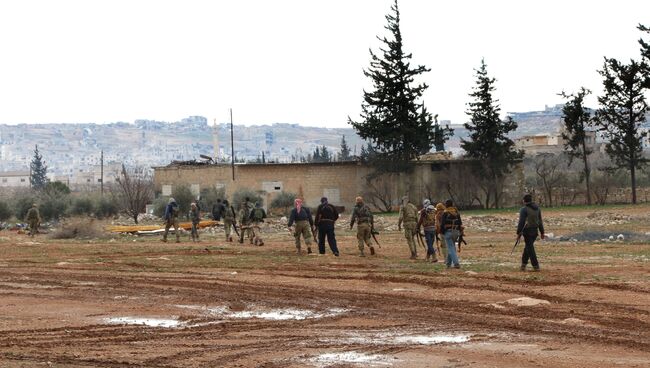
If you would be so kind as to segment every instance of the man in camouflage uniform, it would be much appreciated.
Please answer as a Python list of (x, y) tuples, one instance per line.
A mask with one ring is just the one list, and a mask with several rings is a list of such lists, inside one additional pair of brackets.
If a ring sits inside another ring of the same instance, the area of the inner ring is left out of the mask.
[(401, 231), (402, 223), (404, 226), (404, 234), (411, 253), (410, 259), (417, 259), (417, 247), (415, 239), (415, 236), (418, 236), (416, 230), (418, 219), (418, 211), (414, 204), (410, 202), (409, 198), (406, 196), (401, 199), (403, 204), (400, 209), (398, 223), (398, 230)]
[(236, 215), (234, 209), (230, 206), (228, 201), (226, 199), (222, 202), (225, 209), (223, 220), (224, 226), (225, 231), (226, 241), (230, 242), (234, 241), (233, 240), (231, 235), (232, 227), (237, 226), (235, 221)]
[(250, 218), (250, 214), (253, 208), (249, 198), (247, 196), (239, 212), (239, 217), (241, 228), (239, 242), (241, 244), (243, 244), (245, 235), (249, 240), (250, 244), (253, 244), (253, 239), (254, 235), (251, 226), (252, 226), (252, 222)]
[(356, 204), (353, 211), (350, 222), (350, 229), (352, 229), (355, 222), (357, 223), (357, 235), (358, 245), (360, 253), (359, 257), (365, 257), (364, 250), (364, 243), (369, 247), (371, 255), (375, 255), (375, 251), (370, 241), (372, 228), (374, 225), (374, 219), (369, 207), (363, 203), (363, 198), (359, 196), (356, 199)]
[(40, 214), (38, 210), (37, 205), (34, 203), (28, 211), (26, 215), (25, 222), (27, 222), (29, 226), (29, 234), (32, 238), (38, 231), (38, 228), (40, 224), (41, 220)]
[(256, 203), (254, 209), (250, 213), (249, 218), (251, 221), (250, 227), (253, 234), (253, 239), (254, 245), (259, 246), (265, 245), (261, 237), (261, 224), (267, 216), (265, 210), (262, 208), (260, 203)]
[(200, 211), (196, 203), (192, 201), (191, 206), (191, 208), (189, 213), (189, 217), (191, 221), (191, 238), (193, 242), (199, 242), (198, 226), (200, 222)]
[(176, 242), (180, 244), (180, 231), (178, 217), (179, 211), (179, 207), (176, 202), (174, 198), (170, 198), (168, 204), (165, 209), (164, 219), (165, 221), (165, 229), (162, 241), (167, 243), (167, 238), (170, 227), (174, 227), (175, 232), (176, 236)]

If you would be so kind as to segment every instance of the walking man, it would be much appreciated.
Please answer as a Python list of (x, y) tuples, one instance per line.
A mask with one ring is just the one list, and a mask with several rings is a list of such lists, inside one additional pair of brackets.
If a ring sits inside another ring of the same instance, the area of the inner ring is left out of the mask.
[(255, 208), (251, 212), (249, 218), (251, 222), (250, 226), (253, 233), (253, 239), (254, 245), (259, 246), (265, 245), (261, 237), (261, 229), (260, 225), (264, 222), (264, 220), (267, 216), (265, 211), (259, 202), (255, 204)]
[[(288, 226), (289, 230), (293, 235), (295, 239), (296, 252), (300, 255), (301, 253), (301, 242), (300, 238), (302, 234), (306, 246), (308, 255), (312, 253), (310, 245), (312, 236), (311, 230), (313, 226), (313, 221), (309, 209), (302, 206), (303, 200), (297, 197), (294, 202), (295, 206), (291, 211)], [(291, 229), (295, 221), (295, 229)]]
[(170, 198), (168, 204), (165, 209), (164, 219), (165, 221), (165, 229), (163, 237), (163, 242), (167, 242), (167, 238), (170, 227), (174, 227), (175, 232), (176, 236), (176, 242), (180, 244), (180, 236), (178, 216), (179, 212), (179, 208), (174, 198)]
[(417, 235), (416, 229), (418, 220), (418, 211), (414, 204), (409, 200), (408, 196), (403, 196), (402, 201), (403, 205), (400, 209), (398, 223), (398, 230), (401, 230), (402, 224), (404, 224), (404, 234), (411, 253), (410, 259), (417, 259), (417, 247), (415, 239)]
[(448, 269), (453, 266), (455, 268), (460, 268), (460, 266), (456, 250), (456, 242), (460, 236), (462, 226), (462, 222), (460, 214), (454, 206), (453, 200), (449, 199), (445, 203), (445, 209), (441, 218), (440, 230), (444, 237), (447, 247), (447, 253), (445, 262)]
[(200, 222), (200, 211), (196, 203), (192, 201), (189, 216), (189, 217), (191, 221), (191, 238), (193, 242), (198, 242), (199, 240), (198, 230), (198, 226)]
[(226, 239), (226, 241), (231, 242), (233, 241), (231, 234), (232, 229), (236, 224), (235, 220), (236, 216), (234, 208), (230, 206), (228, 200), (223, 200), (224, 209), (225, 207), (223, 220)]
[(249, 240), (250, 244), (253, 244), (253, 233), (251, 227), (252, 222), (250, 218), (250, 212), (252, 211), (252, 207), (250, 201), (248, 197), (246, 197), (244, 202), (239, 212), (240, 228), (241, 229), (239, 241), (240, 244), (243, 244), (245, 235)]
[(358, 247), (360, 252), (359, 257), (365, 257), (364, 250), (364, 243), (370, 248), (370, 255), (375, 255), (375, 251), (370, 241), (371, 237), (371, 232), (374, 225), (374, 218), (368, 206), (363, 203), (363, 198), (359, 196), (355, 200), (356, 204), (353, 210), (350, 222), (350, 229), (352, 229), (355, 222), (357, 222), (357, 233)]
[(26, 215), (25, 222), (27, 222), (29, 226), (29, 236), (34, 237), (38, 230), (41, 220), (40, 213), (35, 202), (28, 211)]
[(416, 233), (419, 234), (420, 232), (420, 228), (423, 228), (426, 241), (427, 249), (427, 260), (431, 259), (432, 264), (438, 261), (433, 244), (436, 237), (436, 208), (430, 204), (421, 211), (420, 217), (417, 224)]
[(535, 272), (540, 270), (539, 263), (535, 252), (534, 243), (538, 236), (541, 235), (541, 239), (545, 239), (545, 233), (542, 219), (541, 210), (538, 205), (533, 202), (530, 193), (523, 196), (523, 202), (524, 206), (520, 209), (519, 216), (519, 220), (517, 230), (517, 241), (523, 236), (524, 238), (525, 246), (523, 252), (520, 270), (525, 272), (529, 259)]
[[(216, 221), (220, 221), (223, 216), (225, 215), (226, 209), (227, 207), (223, 204), (221, 199), (217, 199), (217, 203), (213, 205), (212, 210), (212, 215), (214, 220)], [(228, 200), (224, 200), (225, 203)]]
[(325, 197), (321, 197), (321, 203), (316, 210), (315, 223), (318, 229), (318, 240), (319, 254), (325, 254), (325, 237), (327, 237), (327, 241), (333, 254), (338, 257), (339, 253), (335, 237), (334, 228), (335, 223), (339, 216), (338, 212), (334, 206), (328, 203), (328, 199)]

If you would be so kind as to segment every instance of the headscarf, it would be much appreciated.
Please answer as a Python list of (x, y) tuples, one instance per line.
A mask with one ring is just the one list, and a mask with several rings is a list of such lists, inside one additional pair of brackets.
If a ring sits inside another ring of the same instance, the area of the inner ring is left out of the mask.
[(174, 198), (172, 197), (171, 197), (168, 202), (168, 204), (174, 203), (176, 202)]
[(296, 198), (294, 202), (297, 213), (300, 213), (302, 208), (302, 199), (298, 198)]
[(429, 199), (425, 199), (423, 202), (423, 207), (425, 208), (429, 206), (430, 204), (431, 206), (431, 201)]
[(438, 203), (436, 206), (436, 211), (441, 212), (439, 211), (444, 211), (445, 209), (445, 207), (443, 203)]

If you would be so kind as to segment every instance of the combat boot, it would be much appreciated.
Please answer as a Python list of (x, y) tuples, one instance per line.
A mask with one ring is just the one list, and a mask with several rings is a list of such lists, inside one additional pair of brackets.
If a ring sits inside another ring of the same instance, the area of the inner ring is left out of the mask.
[(301, 249), (300, 247), (296, 247), (296, 251), (297, 255), (301, 255)]
[(373, 256), (375, 255), (375, 250), (373, 246), (368, 247), (370, 248), (370, 255)]
[(312, 251), (310, 247), (307, 247), (307, 254), (312, 254)]
[(365, 257), (365, 254), (363, 249), (361, 249), (360, 248), (359, 257)]
[(417, 258), (414, 252), (412, 251), (411, 250), (411, 254), (409, 259), (413, 260)]

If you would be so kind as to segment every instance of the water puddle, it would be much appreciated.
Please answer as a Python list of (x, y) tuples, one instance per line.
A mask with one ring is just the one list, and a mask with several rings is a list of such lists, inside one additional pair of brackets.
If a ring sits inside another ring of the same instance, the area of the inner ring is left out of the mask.
[(114, 318), (107, 318), (103, 320), (110, 324), (144, 325), (143, 326), (151, 327), (174, 328), (183, 326), (181, 322), (175, 319), (144, 318), (134, 317), (118, 317)]
[(387, 366), (391, 365), (388, 361), (388, 357), (383, 355), (359, 353), (355, 351), (349, 351), (347, 352), (322, 354), (309, 359), (309, 361), (320, 367), (326, 367), (331, 365), (346, 364), (358, 364), (365, 367), (372, 366)]
[(233, 311), (229, 308), (225, 306), (211, 307), (206, 307), (187, 305), (177, 305), (177, 307), (196, 310), (201, 310), (210, 315), (228, 319), (228, 318), (237, 319), (254, 319), (277, 320), (295, 320), (316, 319), (337, 316), (349, 310), (338, 308), (332, 308), (322, 312), (310, 310), (296, 309), (289, 308), (285, 309), (272, 309), (254, 308), (250, 310)]
[(470, 341), (472, 335), (466, 334), (442, 334), (438, 333), (420, 334), (411, 334), (391, 332), (373, 332), (361, 333), (355, 332), (343, 340), (347, 343), (352, 343), (370, 345), (402, 345), (406, 344), (417, 345), (433, 345), (446, 343), (451, 344), (458, 344)]

